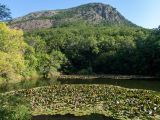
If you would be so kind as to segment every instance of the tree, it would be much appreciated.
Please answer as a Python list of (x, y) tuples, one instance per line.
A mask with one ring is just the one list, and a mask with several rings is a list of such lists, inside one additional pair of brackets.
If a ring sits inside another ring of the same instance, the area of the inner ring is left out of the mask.
[(4, 5), (0, 4), (0, 21), (10, 20), (11, 18), (11, 14), (10, 9), (5, 6), (7, 5)]
[[(94, 73), (119, 74), (146, 74), (148, 64), (145, 64), (145, 55), (143, 54), (144, 42), (149, 35), (150, 30), (148, 30), (138, 27), (119, 26), (119, 27), (115, 26), (103, 27), (104, 26), (85, 25), (81, 26), (74, 24), (74, 26), (68, 23), (68, 25), (62, 27), (40, 30), (36, 30), (31, 32), (27, 32), (28, 36), (38, 36), (42, 39), (39, 41), (32, 39), (29, 41), (27, 41), (28, 44), (34, 47), (37, 52), (38, 52), (46, 48), (46, 52), (47, 56), (40, 54), (39, 64), (40, 68), (44, 68), (43, 65), (47, 63), (46, 67), (51, 67), (45, 70), (47, 71), (51, 68), (56, 68), (58, 71), (66, 73), (78, 73), (82, 74), (83, 73), (91, 73), (96, 72)], [(62, 69), (64, 65), (60, 63), (62, 59), (58, 59), (64, 57), (65, 55), (68, 60), (70, 65), (64, 64), (67, 65), (67, 69)]]
[(51, 66), (57, 70), (59, 70), (63, 69), (63, 68), (67, 63), (68, 62), (66, 57), (63, 53), (59, 51), (53, 50), (51, 54), (50, 53)]
[(68, 61), (67, 60), (67, 59), (64, 54), (59, 51), (53, 50), (50, 55), (46, 54), (41, 54), (38, 58), (38, 72), (43, 76), (41, 77), (47, 78), (52, 77), (54, 74), (63, 69), (64, 72)]
[(26, 66), (25, 65), (24, 53), (26, 45), (23, 39), (23, 32), (18, 30), (13, 30), (7, 27), (4, 23), (0, 23), (0, 79), (4, 79), (8, 80), (12, 79), (12, 80), (16, 79), (20, 79), (25, 73)]
[(145, 54), (146, 63), (148, 66), (147, 68), (148, 74), (155, 75), (160, 75), (160, 29), (158, 28), (156, 29), (154, 29), (151, 34), (147, 39), (144, 45), (145, 45), (144, 48), (143, 54)]

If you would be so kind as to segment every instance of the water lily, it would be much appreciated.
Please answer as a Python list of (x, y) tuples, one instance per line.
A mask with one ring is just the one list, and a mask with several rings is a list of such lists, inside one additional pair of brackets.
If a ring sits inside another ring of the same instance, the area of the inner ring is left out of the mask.
[(151, 116), (153, 112), (150, 110), (149, 113)]
[(158, 110), (157, 109), (157, 107), (154, 107), (154, 111)]

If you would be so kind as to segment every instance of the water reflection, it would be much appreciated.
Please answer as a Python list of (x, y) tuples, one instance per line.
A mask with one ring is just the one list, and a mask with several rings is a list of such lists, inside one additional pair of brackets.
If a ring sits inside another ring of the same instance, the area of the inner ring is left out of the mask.
[(144, 89), (149, 90), (160, 91), (160, 80), (158, 79), (104, 79), (100, 78), (102, 79), (58, 79), (58, 81), (62, 84), (106, 84), (110, 85), (119, 86), (127, 88), (136, 89)]
[(55, 84), (59, 84), (57, 80), (57, 78), (52, 78), (54, 79), (45, 79), (31, 80), (24, 80), (18, 83), (5, 83), (0, 85), (0, 91), (1, 93), (4, 92), (15, 90), (24, 89), (28, 89), (36, 87), (47, 86)]
[(124, 87), (129, 88), (152, 90), (160, 92), (160, 80), (148, 79), (134, 79), (130, 80), (114, 79), (63, 79), (65, 78), (61, 79), (54, 78), (52, 79), (48, 79), (30, 80), (25, 80), (15, 84), (11, 83), (10, 84), (6, 83), (0, 85), (0, 92), (5, 92), (14, 90), (23, 89), (28, 89), (36, 87), (47, 86), (49, 86), (55, 84), (106, 84), (111, 85)]

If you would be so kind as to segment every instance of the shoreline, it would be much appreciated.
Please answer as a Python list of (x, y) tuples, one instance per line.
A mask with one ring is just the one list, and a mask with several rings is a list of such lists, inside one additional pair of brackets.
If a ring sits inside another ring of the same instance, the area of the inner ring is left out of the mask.
[(111, 75), (103, 74), (101, 75), (61, 75), (57, 77), (60, 79), (101, 79), (99, 78), (104, 79), (160, 79), (159, 77), (152, 76), (148, 76), (134, 75)]
[[(54, 78), (59, 79), (81, 79), (85, 80), (98, 79), (111, 79), (115, 80), (113, 79), (117, 80), (115, 79), (124, 80), (141, 79), (148, 80), (152, 79), (159, 80), (160, 78), (160, 77), (153, 76), (149, 76), (135, 75), (115, 75), (107, 74), (109, 75), (105, 74), (103, 74), (99, 75), (101, 74), (89, 75), (75, 75), (77, 74), (68, 75), (60, 74), (62, 75), (58, 75), (51, 77), (53, 78), (48, 78), (50, 79)], [(9, 84), (7, 83), (11, 84), (18, 83), (24, 81), (37, 80), (42, 79), (44, 79), (40, 77), (38, 78), (33, 78), (18, 80), (8, 81), (0, 82), (0, 85), (5, 84), (3, 83)]]

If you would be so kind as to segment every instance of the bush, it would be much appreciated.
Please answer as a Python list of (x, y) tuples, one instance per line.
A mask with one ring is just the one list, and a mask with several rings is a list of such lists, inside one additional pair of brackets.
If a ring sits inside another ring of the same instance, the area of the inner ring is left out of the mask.
[(20, 105), (16, 107), (2, 106), (1, 105), (0, 112), (0, 120), (30, 120), (31, 116), (29, 109), (27, 107), (23, 105)]
[(29, 120), (31, 118), (31, 114), (29, 108), (23, 105), (21, 105), (17, 107), (14, 109), (13, 115), (12, 113), (13, 117), (13, 120)]
[(31, 114), (28, 104), (27, 106), (27, 101), (21, 98), (14, 96), (8, 96), (0, 95), (0, 120), (30, 120), (31, 116)]

